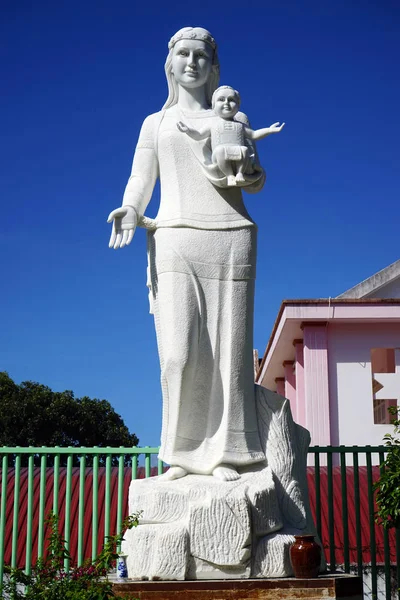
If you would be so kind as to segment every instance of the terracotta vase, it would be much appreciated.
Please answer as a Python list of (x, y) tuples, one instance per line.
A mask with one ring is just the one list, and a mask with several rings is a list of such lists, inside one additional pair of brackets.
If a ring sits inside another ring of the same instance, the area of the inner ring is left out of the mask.
[(295, 541), (290, 548), (290, 556), (295, 578), (305, 579), (318, 577), (321, 560), (321, 548), (314, 539), (314, 535), (295, 535)]

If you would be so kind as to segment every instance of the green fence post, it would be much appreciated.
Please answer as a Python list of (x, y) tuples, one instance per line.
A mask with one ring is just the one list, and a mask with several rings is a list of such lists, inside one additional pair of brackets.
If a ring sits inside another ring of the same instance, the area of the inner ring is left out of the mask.
[(359, 577), (362, 577), (363, 564), (362, 549), (361, 523), (360, 508), (360, 496), (359, 473), (358, 451), (354, 449), (353, 454), (353, 467), (354, 489), (354, 496), (355, 518), (356, 535), (357, 555), (357, 572)]
[(328, 447), (327, 452), (327, 461), (328, 495), (329, 540), (330, 566), (331, 573), (336, 571), (335, 543), (334, 526), (334, 503), (333, 480), (332, 455), (332, 449)]
[(136, 454), (132, 456), (132, 480), (136, 480), (137, 478), (138, 462), (138, 458), (137, 454)]
[[(73, 456), (72, 454), (68, 454), (67, 461), (66, 483), (65, 500), (65, 521), (64, 534), (65, 546), (68, 552), (70, 552), (70, 537), (71, 533), (70, 529), (71, 507), (72, 476)], [(64, 568), (67, 573), (70, 567), (70, 560), (68, 556), (64, 561)]]
[(106, 542), (110, 534), (110, 517), (111, 495), (111, 476), (112, 456), (107, 454), (106, 459), (106, 467), (105, 490), (105, 498), (104, 521), (104, 542)]
[(21, 458), (21, 454), (17, 454), (15, 460), (15, 466), (14, 489), (13, 519), (12, 543), (11, 566), (12, 568), (16, 568), (17, 564), (18, 542), (18, 533), (19, 511), (20, 487)]
[[(30, 576), (31, 572), (32, 550), (32, 535), (33, 513), (33, 501), (34, 479), (34, 455), (30, 454), (28, 460), (28, 488), (27, 493), (28, 497), (27, 499), (26, 540), (26, 555), (25, 574)], [(33, 447), (31, 452), (34, 452)]]
[(46, 475), (47, 459), (46, 454), (42, 454), (40, 462), (40, 475), (39, 508), (38, 539), (38, 558), (43, 558), (44, 538), (44, 528), (45, 512), (46, 490)]
[[(124, 490), (124, 475), (125, 473), (124, 468), (125, 458), (124, 454), (119, 455), (118, 468), (118, 485), (117, 508), (117, 531), (118, 535), (122, 530), (123, 512), (123, 508), (124, 500), (123, 496)], [(117, 551), (120, 552), (121, 548), (121, 543), (119, 543), (117, 547)]]
[[(59, 513), (58, 503), (59, 497), (59, 482), (60, 460), (60, 454), (56, 454), (54, 457), (54, 461), (53, 484), (53, 513), (57, 516)], [(58, 449), (58, 447), (55, 448)]]
[(83, 564), (83, 549), (84, 527), (85, 499), (85, 487), (86, 465), (86, 456), (82, 455), (80, 458), (79, 485), (79, 498), (78, 521), (78, 548), (77, 565), (80, 566)]
[(147, 445), (144, 450), (145, 450), (145, 477), (147, 478), (151, 476), (151, 454), (148, 452), (149, 448)]
[(316, 523), (318, 535), (322, 541), (322, 530), (321, 507), (321, 494), (320, 471), (320, 455), (318, 451), (315, 451), (314, 457), (315, 481), (316, 510)]
[(93, 459), (92, 484), (92, 561), (94, 561), (97, 556), (98, 552), (98, 486), (99, 459), (99, 455), (95, 455)]
[[(384, 563), (385, 581), (386, 599), (390, 600), (391, 596), (391, 576), (390, 557), (389, 534), (387, 529), (383, 528), (384, 550)], [(380, 469), (380, 473), (383, 474), (385, 470), (383, 463), (385, 458), (384, 452), (379, 452)]]
[(367, 475), (368, 489), (368, 498), (369, 518), (370, 540), (371, 566), (371, 590), (373, 599), (377, 597), (377, 580), (376, 557), (375, 521), (374, 516), (373, 480), (372, 473), (371, 451), (366, 450)]
[(1, 492), (0, 515), (0, 590), (2, 589), (3, 585), (4, 564), (5, 540), (6, 515), (7, 497), (8, 468), (8, 455), (4, 454), (2, 460), (2, 479)]
[(349, 546), (348, 521), (348, 513), (347, 490), (347, 475), (346, 460), (345, 451), (341, 445), (340, 457), (341, 477), (342, 512), (343, 537), (344, 543), (344, 570), (346, 573), (350, 573)]

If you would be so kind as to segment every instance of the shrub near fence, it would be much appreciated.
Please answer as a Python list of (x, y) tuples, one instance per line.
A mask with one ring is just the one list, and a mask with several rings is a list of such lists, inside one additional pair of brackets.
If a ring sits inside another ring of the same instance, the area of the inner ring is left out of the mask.
[[(74, 564), (81, 565), (85, 559), (96, 557), (108, 535), (118, 532), (128, 511), (127, 501), (129, 484), (132, 479), (160, 474), (163, 470), (163, 463), (157, 460), (158, 448), (0, 448), (1, 459), (0, 540), (0, 581), (2, 580), (4, 564), (23, 567), (28, 574), (36, 559), (45, 555), (44, 541), (47, 537), (45, 517), (51, 511), (58, 515), (61, 529)], [(307, 468), (312, 511), (331, 571), (359, 572), (360, 576), (366, 565), (371, 567), (371, 593), (378, 597), (377, 571), (383, 568), (385, 583), (385, 598), (389, 600), (391, 594), (393, 569), (400, 582), (400, 537), (398, 531), (387, 531), (375, 523), (373, 484), (379, 477), (380, 467), (372, 464), (382, 460), (387, 447), (310, 447), (309, 454), (315, 465)], [(65, 568), (70, 566), (66, 560)]]

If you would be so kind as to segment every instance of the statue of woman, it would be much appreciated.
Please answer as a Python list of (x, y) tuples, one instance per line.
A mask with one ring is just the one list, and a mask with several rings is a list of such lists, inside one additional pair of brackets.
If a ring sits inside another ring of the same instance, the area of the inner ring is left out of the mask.
[[(215, 40), (206, 29), (187, 27), (177, 32), (169, 42), (169, 53), (165, 65), (169, 94), (162, 111), (148, 116), (143, 123), (133, 161), (132, 173), (124, 194), (122, 207), (111, 212), (108, 222), (114, 221), (109, 246), (115, 249), (129, 245), (138, 224), (148, 228), (148, 285), (150, 289), (151, 310), (154, 315), (160, 361), (163, 402), (160, 458), (172, 466), (163, 477), (177, 479), (190, 473), (211, 474), (222, 480), (233, 480), (240, 477), (237, 469), (265, 459), (260, 443), (256, 414), (253, 366), (253, 318), (257, 228), (244, 207), (240, 186), (227, 187), (225, 176), (211, 160), (211, 148), (205, 140), (194, 140), (178, 131), (177, 123), (183, 121), (196, 130), (207, 127), (215, 116), (211, 108), (211, 98), (219, 83), (219, 65)], [(246, 191), (259, 192), (266, 176), (258, 163), (255, 146), (250, 146), (251, 164), (244, 174)], [(153, 220), (143, 217), (158, 176), (161, 183), (161, 201), (157, 217)], [(234, 118), (248, 125), (246, 116), (239, 112)]]

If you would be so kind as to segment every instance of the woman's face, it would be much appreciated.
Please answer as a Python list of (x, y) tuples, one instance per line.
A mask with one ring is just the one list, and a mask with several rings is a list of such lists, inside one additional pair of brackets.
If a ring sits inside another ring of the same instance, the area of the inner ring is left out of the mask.
[(212, 68), (213, 52), (212, 48), (204, 41), (194, 39), (190, 40), (183, 39), (176, 43), (173, 50), (172, 63), (172, 72), (177, 84), (185, 88), (195, 88), (204, 85), (207, 81)]

